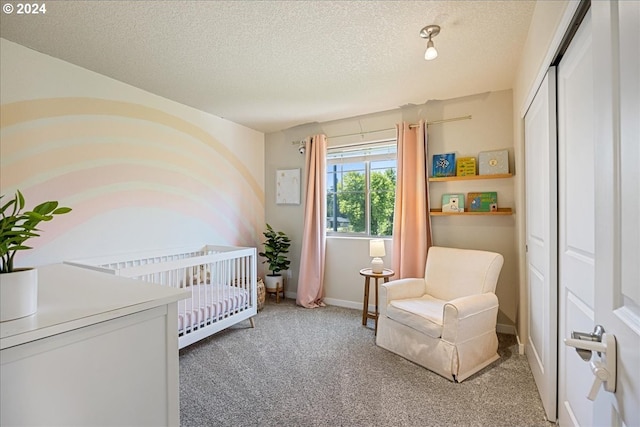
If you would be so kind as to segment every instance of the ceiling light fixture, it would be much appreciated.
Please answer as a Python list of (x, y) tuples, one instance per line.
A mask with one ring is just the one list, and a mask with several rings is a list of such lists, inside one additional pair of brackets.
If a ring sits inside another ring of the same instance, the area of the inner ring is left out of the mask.
[(436, 25), (430, 25), (423, 28), (420, 32), (420, 36), (423, 38), (428, 39), (427, 46), (425, 53), (425, 60), (431, 60), (435, 59), (438, 55), (438, 53), (434, 46), (432, 38), (438, 35), (440, 31), (440, 26)]

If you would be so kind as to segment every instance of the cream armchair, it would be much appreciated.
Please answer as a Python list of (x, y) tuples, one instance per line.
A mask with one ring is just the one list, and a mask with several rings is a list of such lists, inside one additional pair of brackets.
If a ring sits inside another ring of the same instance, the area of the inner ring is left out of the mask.
[(377, 345), (435, 372), (452, 381), (461, 381), (498, 359), (496, 326), (498, 307), (498, 300), (494, 292), (503, 263), (503, 256), (497, 253), (475, 250), (435, 247), (429, 248), (424, 278), (409, 278), (396, 280), (383, 284), (380, 290), (380, 305), (376, 341)]

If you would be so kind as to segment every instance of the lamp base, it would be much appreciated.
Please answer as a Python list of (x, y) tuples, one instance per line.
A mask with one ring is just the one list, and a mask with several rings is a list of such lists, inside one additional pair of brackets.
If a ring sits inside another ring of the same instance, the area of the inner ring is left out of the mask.
[(374, 257), (371, 263), (371, 268), (373, 273), (379, 274), (383, 272), (384, 268), (384, 264), (382, 259), (378, 257)]

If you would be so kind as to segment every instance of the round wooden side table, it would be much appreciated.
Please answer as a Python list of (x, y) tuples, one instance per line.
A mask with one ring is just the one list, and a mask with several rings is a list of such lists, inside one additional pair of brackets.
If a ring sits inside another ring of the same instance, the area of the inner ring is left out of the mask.
[[(363, 310), (362, 317), (362, 324), (366, 326), (367, 322), (367, 319), (374, 319), (375, 325), (375, 334), (377, 334), (378, 312), (378, 282), (382, 277), (384, 283), (389, 282), (389, 278), (395, 274), (393, 270), (384, 268), (382, 273), (373, 273), (371, 268), (360, 269), (359, 274), (365, 277)], [(369, 312), (368, 310), (369, 290), (371, 281), (371, 277), (375, 279), (375, 312)]]

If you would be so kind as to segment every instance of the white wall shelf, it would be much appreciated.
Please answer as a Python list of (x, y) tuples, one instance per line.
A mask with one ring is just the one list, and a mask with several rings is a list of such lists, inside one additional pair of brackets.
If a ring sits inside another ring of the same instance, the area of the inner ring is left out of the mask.
[[(476, 180), (499, 179), (511, 178), (513, 175), (511, 172), (506, 174), (478, 175), (459, 176), (441, 177), (429, 177), (429, 182), (442, 182), (465, 181)], [(464, 216), (469, 215), (500, 216), (513, 215), (513, 211), (512, 208), (498, 208), (498, 210), (493, 212), (470, 212), (465, 210), (464, 212), (442, 212), (442, 209), (430, 209), (430, 216)]]

